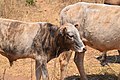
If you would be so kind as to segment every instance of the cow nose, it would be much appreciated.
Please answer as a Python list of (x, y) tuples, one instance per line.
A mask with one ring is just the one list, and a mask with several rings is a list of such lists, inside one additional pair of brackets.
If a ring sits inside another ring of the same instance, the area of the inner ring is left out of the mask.
[(83, 52), (84, 52), (88, 49), (85, 48), (83, 48)]
[(84, 53), (86, 51), (86, 47), (82, 47), (81, 51), (82, 49), (82, 53)]

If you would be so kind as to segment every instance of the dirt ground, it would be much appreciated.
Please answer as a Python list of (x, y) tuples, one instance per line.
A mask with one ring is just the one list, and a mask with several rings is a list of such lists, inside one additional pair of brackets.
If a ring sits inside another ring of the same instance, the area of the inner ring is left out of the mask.
[[(10, 1), (4, 0), (0, 0), (0, 17), (5, 18), (15, 19), (25, 21), (31, 22), (32, 21), (36, 21), (49, 22), (59, 25), (59, 14), (61, 10), (62, 9), (66, 6), (73, 3), (80, 1), (81, 0), (36, 0), (34, 4), (32, 5), (26, 3), (25, 0), (8, 0)], [(118, 76), (120, 76), (120, 56), (118, 56), (118, 52), (116, 50), (108, 52), (108, 58), (107, 56), (108, 63), (109, 64), (103, 67), (101, 66), (99, 61), (95, 58), (100, 55), (101, 55), (99, 51), (93, 49), (87, 46), (87, 52), (85, 53), (85, 57), (84, 61), (85, 65), (85, 71), (89, 79), (90, 80), (118, 80)], [(31, 59), (22, 59), (15, 61), (12, 67), (10, 67), (7, 58), (4, 57), (0, 55), (0, 80), (35, 80), (35, 61)], [(52, 60), (47, 64), (50, 78), (50, 80), (59, 80), (60, 76), (60, 72), (59, 59), (57, 58)], [(76, 67), (76, 66), (73, 61), (74, 55), (74, 53), (71, 58), (67, 68), (67, 72), (65, 80), (79, 80), (79, 76), (80, 76)], [(82, 0), (85, 1), (94, 2), (94, 0)]]

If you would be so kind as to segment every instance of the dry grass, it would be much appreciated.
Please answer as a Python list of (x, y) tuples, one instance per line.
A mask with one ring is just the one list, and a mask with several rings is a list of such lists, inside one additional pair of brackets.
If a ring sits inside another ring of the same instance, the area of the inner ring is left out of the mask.
[[(8, 0), (10, 1), (6, 0), (0, 0), (0, 13), (1, 17), (7, 18), (20, 20), (27, 21), (46, 21), (50, 22), (49, 21), (57, 24), (59, 22), (58, 19), (59, 13), (62, 8), (70, 4), (71, 4), (82, 1), (89, 2), (94, 2), (101, 3), (102, 1), (102, 4), (104, 0), (37, 0), (33, 2), (35, 2), (34, 5), (31, 5), (27, 4), (26, 0)], [(51, 15), (55, 14), (54, 15), (54, 16)]]

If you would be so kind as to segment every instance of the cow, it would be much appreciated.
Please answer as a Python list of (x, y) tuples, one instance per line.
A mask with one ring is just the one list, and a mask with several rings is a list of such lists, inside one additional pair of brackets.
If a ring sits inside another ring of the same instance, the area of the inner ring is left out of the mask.
[[(75, 26), (76, 26), (79, 31), (83, 41), (85, 45), (87, 45), (95, 49), (100, 51), (101, 53), (106, 54), (107, 51), (112, 50), (120, 50), (120, 25), (120, 6), (107, 5), (103, 4), (87, 3), (83, 2), (79, 2), (72, 5), (70, 5), (64, 8), (60, 13), (60, 24), (63, 25), (67, 23), (69, 23)], [(85, 74), (83, 65), (84, 55), (85, 54), (80, 54), (76, 52), (75, 54), (74, 61), (76, 64), (81, 76), (81, 80), (88, 80)], [(64, 68), (67, 64), (69, 60), (70, 56), (67, 53), (66, 56), (68, 58), (64, 58), (62, 62), (62, 60), (60, 60), (61, 64), (61, 70), (65, 70), (64, 69)], [(64, 65), (63, 61), (66, 60), (65, 64)], [(63, 75), (63, 71), (61, 73), (62, 77)], [(104, 60), (103, 61), (104, 63)]]
[(77, 28), (72, 25), (68, 23), (62, 26), (63, 27), (58, 27), (53, 24), (46, 22), (26, 22), (15, 20), (0, 18), (0, 54), (8, 58), (9, 61), (11, 66), (12, 66), (14, 60), (15, 62), (17, 59), (30, 58), (35, 59), (36, 63), (35, 62), (36, 66), (36, 80), (40, 80), (42, 74), (42, 76), (43, 80), (49, 80), (48, 73), (46, 66), (46, 63), (52, 59), (58, 56), (59, 56), (59, 54), (65, 51), (72, 50), (76, 51), (77, 52), (82, 52), (86, 51), (85, 46), (80, 38), (79, 32), (78, 32)]
[(106, 4), (115, 5), (120, 5), (120, 0), (104, 0), (105, 5)]
[(96, 0), (93, 2), (98, 3), (103, 3), (101, 4), (105, 3), (103, 4), (115, 5), (120, 5), (120, 0)]
[[(103, 0), (104, 5), (105, 4), (114, 5), (118, 5), (119, 7), (120, 3), (120, 0)], [(105, 53), (100, 56), (96, 58), (101, 61), (101, 65), (104, 66), (107, 64), (106, 61), (107, 54)], [(118, 50), (119, 56), (120, 54), (120, 50)]]
[[(119, 7), (120, 3), (120, 0), (103, 0), (100, 2), (105, 4), (112, 5), (118, 5)], [(101, 61), (101, 65), (103, 66), (107, 65), (106, 60), (107, 54), (105, 53), (103, 54), (96, 58)], [(118, 50), (119, 56), (120, 54), (120, 50)], [(99, 1), (96, 0), (95, 2), (97, 3)]]

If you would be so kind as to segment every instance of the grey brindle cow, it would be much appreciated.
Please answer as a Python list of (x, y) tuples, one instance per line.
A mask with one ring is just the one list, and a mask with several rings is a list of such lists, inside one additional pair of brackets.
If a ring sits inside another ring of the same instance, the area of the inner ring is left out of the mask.
[[(62, 25), (64, 25), (66, 23), (70, 23), (78, 28), (79, 31), (83, 41), (85, 45), (87, 45), (97, 50), (98, 50), (103, 53), (106, 54), (107, 51), (117, 49), (115, 50), (120, 50), (120, 17), (120, 6), (115, 6), (102, 4), (88, 3), (81, 2), (71, 5), (68, 6), (63, 9), (60, 14), (61, 24)], [(75, 58), (74, 59), (79, 71), (81, 75), (81, 80), (88, 80), (85, 74), (83, 64), (84, 54), (78, 54), (76, 51), (75, 56)], [(68, 62), (70, 57), (67, 53), (66, 55), (66, 59), (64, 59)], [(64, 70), (64, 67), (68, 64), (62, 64), (62, 59), (61, 61), (61, 66), (65, 65), (64, 66), (61, 70)], [(62, 73), (63, 75), (63, 72)]]
[(15, 20), (5, 19), (0, 18), (0, 52), (1, 54), (9, 59), (10, 65), (12, 65), (13, 61), (15, 61), (18, 59), (27, 58), (31, 58), (36, 60), (36, 80), (40, 80), (42, 74), (42, 76), (43, 80), (49, 80), (48, 74), (46, 66), (46, 63), (57, 56), (59, 56), (59, 54), (65, 51), (72, 50), (76, 51), (77, 52), (83, 52), (85, 51), (85, 47), (80, 38), (80, 36), (78, 30), (72, 25), (68, 23), (61, 27), (58, 27), (50, 23), (44, 22), (37, 22), (31, 23), (19, 21)]

